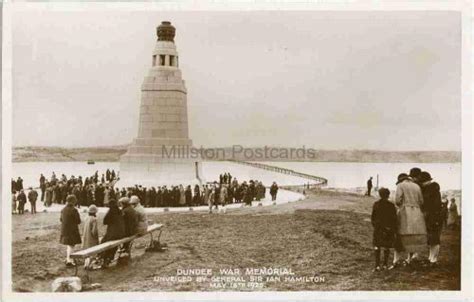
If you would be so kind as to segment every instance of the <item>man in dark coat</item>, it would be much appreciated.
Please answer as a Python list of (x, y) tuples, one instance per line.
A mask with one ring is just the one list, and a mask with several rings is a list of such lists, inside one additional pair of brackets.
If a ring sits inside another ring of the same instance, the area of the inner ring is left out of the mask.
[(273, 202), (274, 200), (275, 202), (276, 198), (278, 191), (278, 186), (275, 181), (274, 183), (273, 181), (273, 183), (270, 188), (270, 194)]
[[(103, 224), (107, 226), (106, 235), (102, 238), (101, 243), (114, 240), (120, 239), (125, 237), (125, 227), (124, 218), (120, 209), (117, 204), (117, 200), (111, 199), (109, 202), (109, 209), (104, 217)], [(101, 253), (100, 255), (103, 259), (103, 267), (107, 267), (108, 265), (114, 257), (117, 250), (117, 248), (113, 248), (108, 250)]]
[(122, 206), (122, 212), (124, 220), (124, 223), (125, 237), (129, 237), (134, 235), (137, 233), (137, 229), (138, 219), (137, 214), (134, 209), (134, 208), (130, 206), (130, 200), (128, 197), (124, 197), (119, 200), (119, 202)]
[[(137, 232), (138, 220), (138, 216), (135, 210), (130, 204), (130, 199), (126, 197), (120, 199), (119, 202), (122, 206), (122, 212), (124, 221), (125, 237), (135, 236), (134, 235), (138, 233)], [(124, 251), (130, 255), (130, 242), (126, 242), (123, 246)]]
[(46, 179), (42, 173), (40, 176), (39, 182), (40, 180), (41, 197), (41, 201), (44, 201), (44, 197), (46, 188)]
[(28, 194), (28, 199), (30, 203), (31, 207), (31, 212), (32, 214), (36, 214), (36, 203), (38, 196), (38, 194), (36, 190), (32, 190), (34, 189), (31, 187), (28, 189), (30, 190)]
[(150, 207), (152, 203), (151, 195), (151, 188), (146, 188), (146, 187), (142, 190), (144, 190), (144, 199), (141, 199), (142, 204), (146, 207)]
[(428, 172), (422, 171), (419, 177), (419, 183), (420, 181), (424, 201), (422, 209), (425, 215), (426, 226), (428, 235), (429, 255), (430, 266), (436, 266), (438, 258), (440, 246), (440, 236), (443, 223), (442, 210), (440, 187), (438, 183), (432, 181), (431, 175)]
[(255, 200), (256, 194), (256, 189), (255, 182), (252, 180), (250, 180), (249, 185), (247, 191), (248, 195), (249, 193), (250, 199), (251, 201)]
[(167, 207), (168, 207), (170, 203), (169, 202), (169, 197), (170, 199), (169, 194), (170, 196), (168, 188), (165, 185), (162, 192), (162, 206)]
[(163, 193), (161, 187), (158, 187), (158, 189), (156, 193), (155, 201), (154, 206), (157, 207), (162, 207), (163, 205)]
[(75, 264), (70, 257), (70, 255), (73, 249), (74, 245), (81, 243), (81, 237), (79, 233), (79, 225), (81, 222), (79, 214), (75, 207), (75, 203), (77, 202), (75, 195), (68, 195), (66, 199), (66, 206), (62, 209), (60, 218), (61, 224), (61, 228), (60, 243), (67, 246), (66, 263), (67, 266), (75, 266)]
[(397, 228), (397, 215), (395, 205), (388, 200), (390, 193), (389, 189), (381, 188), (379, 191), (380, 200), (375, 202), (372, 210), (371, 221), (374, 228), (373, 237), (373, 242), (375, 253), (375, 270), (380, 271), (380, 261), (381, 249), (384, 249), (383, 266), (386, 268), (388, 264), (388, 260), (390, 253), (389, 249), (393, 247)]
[(18, 191), (19, 191), (23, 189), (23, 179), (20, 177), (19, 176), (16, 182), (17, 190)]
[(149, 194), (150, 194), (149, 198), (149, 202), (148, 207), (155, 207), (156, 195), (157, 193), (155, 187), (151, 187), (149, 190)]
[(62, 204), (65, 204), (66, 203), (66, 199), (68, 195), (68, 188), (66, 183), (63, 183), (61, 187), (60, 193), (61, 198), (60, 199)]
[(22, 189), (17, 197), (18, 207), (18, 214), (24, 214), (24, 208), (27, 201), (26, 198), (26, 196), (23, 189)]
[(186, 188), (185, 193), (185, 198), (186, 206), (191, 206), (192, 204), (192, 192), (191, 187), (189, 184)]
[(216, 183), (215, 187), (214, 202), (214, 204), (217, 210), (217, 205), (221, 204), (220, 203), (220, 194), (221, 188)]
[(372, 177), (371, 176), (367, 182), (367, 196), (371, 196), (371, 192), (373, 185), (372, 181)]

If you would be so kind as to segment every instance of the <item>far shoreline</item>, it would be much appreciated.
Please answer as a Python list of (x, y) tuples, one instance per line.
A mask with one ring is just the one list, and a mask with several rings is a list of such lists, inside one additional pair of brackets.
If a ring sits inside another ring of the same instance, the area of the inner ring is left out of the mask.
[[(209, 162), (235, 160), (239, 161), (262, 162), (293, 162), (350, 163), (461, 163), (462, 155), (461, 151), (391, 151), (369, 150), (315, 150), (315, 157), (302, 157), (266, 158), (263, 156), (235, 156), (231, 152), (231, 148), (225, 147), (225, 154), (217, 156), (214, 158), (203, 158), (202, 161)], [(26, 146), (28, 147), (12, 147), (12, 163), (33, 162), (85, 162), (89, 161), (100, 162), (119, 162), (121, 157), (127, 150), (127, 146), (96, 147), (74, 148)]]

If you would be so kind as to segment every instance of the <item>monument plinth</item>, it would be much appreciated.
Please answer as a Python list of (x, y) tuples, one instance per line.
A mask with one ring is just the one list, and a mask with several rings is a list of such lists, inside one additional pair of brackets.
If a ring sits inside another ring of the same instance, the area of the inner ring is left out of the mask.
[(178, 54), (174, 40), (176, 30), (170, 22), (164, 21), (157, 29), (158, 40), (152, 55), (152, 65), (144, 79), (141, 89), (141, 98), (138, 135), (120, 160), (120, 186), (133, 186), (137, 184), (145, 186), (170, 185), (182, 184), (184, 185), (201, 183), (201, 160), (194, 158), (179, 158), (177, 150), (181, 150), (192, 147), (192, 141), (189, 137), (187, 111), (187, 93), (178, 62)]

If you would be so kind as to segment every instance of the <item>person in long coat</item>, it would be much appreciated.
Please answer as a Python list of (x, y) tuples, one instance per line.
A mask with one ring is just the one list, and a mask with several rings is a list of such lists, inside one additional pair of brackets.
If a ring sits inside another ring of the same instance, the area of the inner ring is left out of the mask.
[(220, 197), (221, 185), (215, 184), (214, 187), (214, 200), (213, 202), (217, 210), (218, 207), (218, 204), (220, 204)]
[(85, 221), (84, 224), (82, 243), (82, 248), (84, 249), (92, 247), (98, 245), (99, 243), (98, 221), (96, 215), (97, 211), (98, 213), (98, 208), (94, 205), (90, 205), (88, 209), (88, 216)]
[(200, 202), (201, 198), (201, 194), (199, 185), (196, 184), (194, 188), (194, 193), (192, 205), (197, 206), (202, 202)]
[(157, 207), (162, 207), (163, 205), (163, 192), (161, 188), (162, 187), (158, 187), (158, 191), (157, 189), (155, 199), (154, 206)]
[(60, 243), (67, 246), (66, 255), (66, 266), (75, 266), (75, 264), (70, 257), (70, 255), (75, 245), (81, 243), (81, 237), (79, 233), (79, 225), (81, 221), (79, 213), (75, 207), (77, 201), (75, 195), (68, 195), (66, 198), (66, 205), (61, 211), (60, 221), (61, 223), (61, 228)]
[(426, 246), (427, 238), (427, 233), (425, 221), (421, 208), (423, 205), (423, 196), (420, 188), (407, 174), (403, 173), (398, 176), (395, 198), (395, 203), (398, 207), (398, 219), (397, 242), (394, 258), (394, 267), (398, 265), (403, 251), (408, 252), (407, 263), (416, 258), (417, 254), (415, 254)]
[(185, 206), (186, 202), (185, 191), (183, 185), (180, 185), (179, 188), (179, 206)]
[(17, 197), (18, 205), (18, 214), (24, 214), (24, 208), (27, 201), (27, 199), (23, 189), (21, 189), (20, 192)]
[(16, 191), (14, 190), (12, 190), (12, 213), (16, 213), (17, 207), (17, 202)]
[(151, 188), (148, 192), (150, 193), (149, 202), (147, 205), (149, 207), (155, 207), (156, 195), (157, 193), (155, 187), (151, 187)]
[[(88, 209), (88, 216), (84, 223), (83, 235), (82, 240), (82, 249), (86, 249), (95, 246), (99, 244), (99, 240), (98, 223), (96, 216), (98, 210), (95, 205), (91, 205)], [(89, 266), (91, 261), (90, 257), (85, 259), (84, 267), (87, 269)]]
[(219, 203), (223, 206), (225, 206), (227, 202), (227, 185), (223, 184), (221, 187), (219, 194)]
[[(136, 235), (137, 233), (138, 217), (136, 212), (134, 209), (130, 204), (130, 200), (128, 197), (124, 197), (119, 200), (119, 202), (122, 206), (122, 212), (124, 221), (125, 231), (125, 237), (128, 237)], [(124, 249), (126, 253), (130, 254), (130, 242), (126, 242), (128, 243), (123, 244), (123, 249)], [(133, 198), (134, 196), (130, 197)], [(138, 198), (137, 196), (134, 197)]]
[(186, 188), (185, 193), (185, 202), (187, 206), (191, 206), (192, 204), (192, 192), (191, 187), (189, 184)]
[(36, 203), (38, 196), (38, 192), (31, 187), (29, 188), (28, 199), (29, 200), (31, 207), (31, 212), (32, 214), (36, 214), (37, 213), (36, 208)]
[(380, 262), (381, 250), (384, 249), (383, 262), (383, 266), (386, 268), (388, 264), (388, 259), (390, 254), (390, 250), (393, 246), (397, 229), (397, 215), (395, 205), (388, 200), (390, 193), (389, 189), (381, 188), (379, 191), (380, 200), (376, 201), (373, 206), (371, 217), (371, 222), (374, 228), (373, 237), (373, 243), (375, 254), (375, 269), (376, 271), (380, 270)]
[(243, 199), (243, 200), (246, 205), (252, 206), (253, 194), (251, 190), (250, 186), (244, 186), (242, 191)]
[[(62, 183), (64, 184), (62, 185), (60, 194), (61, 194), (60, 202), (63, 204), (67, 203), (66, 202), (67, 196), (69, 195), (68, 192), (68, 188), (66, 183)], [(77, 204), (77, 199), (76, 202)]]
[(440, 246), (440, 239), (443, 222), (442, 213), (442, 209), (440, 187), (438, 183), (432, 181), (431, 175), (428, 172), (422, 171), (419, 176), (423, 197), (423, 211), (425, 214), (425, 218), (428, 236), (429, 256), (430, 265), (433, 266), (437, 264)]
[(52, 203), (53, 188), (52, 187), (49, 183), (46, 183), (46, 187), (45, 194), (44, 203), (46, 207), (50, 207)]
[(443, 229), (445, 227), (447, 227), (448, 211), (448, 206), (449, 200), (448, 200), (446, 195), (443, 195), (441, 206), (441, 211), (442, 225)]
[(458, 226), (458, 224), (459, 216), (455, 198), (451, 198), (450, 203), (448, 209), (448, 213), (447, 226), (453, 228)]
[(103, 204), (106, 205), (108, 204), (112, 196), (111, 195), (111, 188), (108, 186), (106, 186), (104, 190)]
[(212, 213), (212, 207), (214, 204), (217, 210), (217, 204), (215, 202), (215, 189), (214, 187), (209, 190), (208, 198), (207, 202), (209, 207), (209, 213)]
[(60, 193), (59, 184), (54, 184), (52, 188), (53, 189), (52, 194), (52, 203), (59, 203), (59, 199)]
[(274, 183), (273, 181), (273, 183), (270, 188), (270, 193), (272, 201), (275, 201), (277, 196), (278, 190), (278, 186), (275, 181)]
[(205, 204), (209, 205), (209, 198), (210, 190), (207, 184), (203, 187), (203, 204)]
[[(124, 221), (124, 229), (125, 237), (129, 237), (135, 235), (137, 232), (138, 217), (134, 209), (130, 204), (130, 200), (128, 197), (124, 197), (119, 200), (119, 203), (122, 207), (122, 213)], [(134, 198), (134, 196), (130, 197)], [(135, 197), (138, 198), (136, 195)]]
[[(114, 240), (120, 239), (125, 237), (125, 228), (124, 219), (122, 213), (117, 204), (116, 200), (112, 199), (109, 202), (109, 209), (104, 217), (103, 224), (107, 226), (106, 235), (102, 238), (101, 243)], [(117, 247), (103, 252), (99, 255), (103, 258), (103, 266), (106, 267), (113, 259), (117, 250)]]
[(137, 234), (141, 235), (145, 234), (148, 229), (147, 215), (146, 214), (145, 209), (140, 203), (140, 199), (136, 196), (132, 196), (130, 200), (130, 204), (134, 209), (136, 213), (137, 217), (137, 225), (136, 230), (137, 228)]
[(170, 192), (166, 186), (163, 187), (162, 196), (162, 206), (166, 207), (170, 206)]

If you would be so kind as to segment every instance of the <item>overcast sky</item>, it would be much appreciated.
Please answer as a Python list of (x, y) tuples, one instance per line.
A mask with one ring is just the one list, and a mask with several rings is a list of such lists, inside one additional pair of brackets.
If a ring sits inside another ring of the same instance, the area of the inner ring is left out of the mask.
[(435, 150), (461, 150), (461, 96), (460, 92), (461, 44), (460, 15), (455, 12), (221, 12), (18, 12), (13, 14), (13, 145), (72, 146), (103, 146), (129, 143), (137, 135), (141, 83), (151, 64), (151, 54), (156, 42), (156, 27), (163, 20), (170, 20), (178, 31), (175, 39), (180, 57), (180, 65), (188, 91), (188, 110), (190, 135), (196, 146), (262, 145), (299, 146), (328, 149)]

